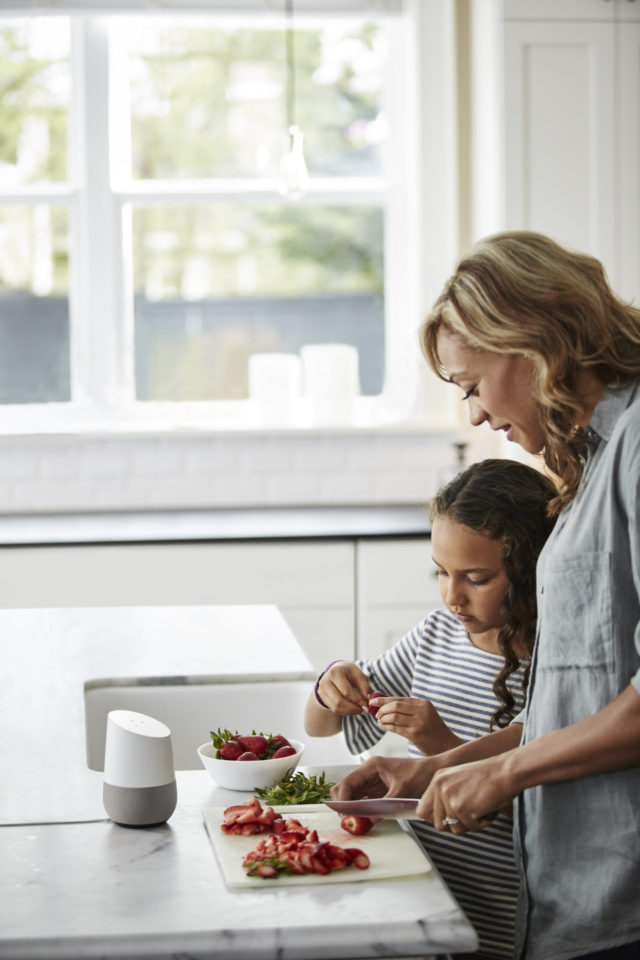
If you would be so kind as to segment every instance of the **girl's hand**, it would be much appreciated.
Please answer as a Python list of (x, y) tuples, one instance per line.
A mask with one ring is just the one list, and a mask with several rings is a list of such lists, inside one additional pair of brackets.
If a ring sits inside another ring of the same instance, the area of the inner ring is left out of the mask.
[(442, 720), (437, 710), (429, 700), (418, 698), (380, 698), (372, 701), (372, 705), (378, 704), (377, 720), (382, 728), (405, 737), (426, 755), (433, 755), (453, 748), (463, 743), (463, 739), (455, 735)]
[(318, 686), (318, 691), (322, 700), (331, 712), (339, 716), (357, 715), (366, 712), (366, 706), (370, 689), (369, 681), (361, 670), (352, 662), (340, 661), (332, 666), (323, 676)]
[[(442, 768), (435, 774), (418, 805), (418, 816), (431, 822), (439, 830), (448, 830), (459, 835), (469, 831), (476, 832), (487, 826), (490, 821), (484, 820), (485, 816), (502, 808), (509, 808), (515, 795), (510, 785), (508, 774), (509, 759), (519, 748), (493, 757), (456, 766)], [(448, 825), (444, 823), (445, 818), (456, 818), (460, 823)]]

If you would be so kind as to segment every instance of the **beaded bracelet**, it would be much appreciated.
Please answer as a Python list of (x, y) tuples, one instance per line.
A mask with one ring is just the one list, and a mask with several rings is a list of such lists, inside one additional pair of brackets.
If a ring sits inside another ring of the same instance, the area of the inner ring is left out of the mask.
[(334, 664), (345, 661), (338, 659), (336, 659), (329, 664), (319, 675), (315, 684), (314, 689), (315, 697), (318, 703), (325, 709), (330, 709), (324, 702), (320, 696), (319, 691), (319, 684), (321, 680), (324, 676), (331, 668)]

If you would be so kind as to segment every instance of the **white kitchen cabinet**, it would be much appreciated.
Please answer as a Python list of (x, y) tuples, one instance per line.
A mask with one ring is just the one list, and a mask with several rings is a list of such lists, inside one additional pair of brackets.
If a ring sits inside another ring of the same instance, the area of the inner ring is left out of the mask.
[(431, 611), (442, 605), (437, 578), (431, 557), (430, 540), (406, 541), (361, 541), (357, 544), (356, 563), (357, 630), (356, 645), (357, 657), (373, 658), (390, 648)]
[(136, 544), (0, 548), (0, 607), (73, 607), (244, 604), (276, 604), (312, 663), (318, 671), (334, 658), (354, 658), (354, 547), (352, 542), (312, 542)]
[(373, 656), (390, 646), (440, 602), (437, 583), (432, 574), (429, 541), (427, 537), (372, 540), (358, 538), (256, 542), (135, 543), (0, 547), (0, 608), (168, 606), (231, 604), (276, 604), (318, 673), (333, 659), (353, 659), (358, 655)]
[(507, 229), (529, 229), (546, 233), (564, 245), (592, 253), (603, 261), (610, 273), (615, 269), (615, 183), (614, 22), (519, 21), (505, 23), (505, 217)]
[[(616, 199), (616, 209), (619, 227), (619, 259), (616, 289), (623, 297), (636, 300), (636, 305), (640, 305), (640, 2), (628, 3), (625, 9), (629, 19), (618, 25), (616, 90), (620, 119), (618, 125), (616, 145), (617, 177), (618, 191)], [(635, 22), (631, 22), (631, 15), (635, 15)]]
[[(640, 25), (640, 0), (505, 0), (503, 7), (503, 54), (504, 226), (508, 229), (531, 229), (546, 233), (568, 247), (589, 252), (602, 260), (614, 289), (622, 296), (640, 302), (640, 189), (638, 184), (640, 165)], [(477, 69), (486, 69), (480, 58)]]

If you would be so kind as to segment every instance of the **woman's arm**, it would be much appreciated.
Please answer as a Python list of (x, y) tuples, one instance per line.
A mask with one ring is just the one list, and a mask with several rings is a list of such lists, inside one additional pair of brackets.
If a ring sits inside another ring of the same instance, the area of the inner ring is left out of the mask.
[(445, 816), (458, 818), (462, 824), (450, 828), (457, 833), (480, 829), (483, 816), (493, 810), (502, 808), (528, 787), (567, 780), (629, 768), (640, 764), (640, 696), (633, 686), (628, 686), (618, 697), (597, 713), (565, 728), (553, 731), (499, 756), (466, 765), (441, 769), (433, 777), (419, 804), (418, 815), (439, 826)]
[(374, 756), (340, 781), (331, 791), (333, 799), (355, 799), (367, 796), (374, 797), (391, 796), (418, 797), (425, 791), (436, 771), (446, 767), (483, 759), (509, 750), (519, 743), (522, 730), (522, 724), (512, 724), (506, 728), (471, 741), (453, 749), (425, 759), (406, 759)]

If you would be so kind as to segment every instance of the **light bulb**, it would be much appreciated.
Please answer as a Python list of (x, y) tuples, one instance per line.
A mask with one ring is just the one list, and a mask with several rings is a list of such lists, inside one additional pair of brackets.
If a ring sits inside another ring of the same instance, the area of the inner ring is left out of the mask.
[(309, 177), (303, 153), (303, 134), (296, 125), (289, 126), (290, 141), (290, 150), (281, 159), (281, 178), (279, 190), (281, 194), (286, 195), (293, 200), (301, 198), (308, 191)]

